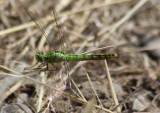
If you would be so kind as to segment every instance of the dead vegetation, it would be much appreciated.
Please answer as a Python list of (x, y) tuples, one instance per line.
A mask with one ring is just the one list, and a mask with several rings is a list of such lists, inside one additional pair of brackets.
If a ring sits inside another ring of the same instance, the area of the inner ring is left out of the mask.
[[(0, 94), (1, 94), (0, 98), (2, 113), (7, 109), (13, 110), (13, 107), (19, 110), (19, 108), (9, 103), (15, 103), (23, 106), (22, 108), (28, 112), (82, 112), (87, 113), (92, 111), (95, 112), (132, 112), (137, 111), (156, 112), (160, 112), (160, 81), (160, 64), (159, 62), (160, 56), (159, 43), (160, 45), (159, 35), (160, 15), (159, 0), (105, 0), (107, 1), (91, 0), (86, 1), (84, 0), (77, 1), (69, 0), (61, 0), (57, 1), (49, 0), (25, 1), (5, 0), (7, 1), (1, 0), (0, 3), (0, 57)], [(63, 24), (65, 32), (65, 39), (69, 39), (76, 54), (81, 54), (85, 52), (95, 54), (118, 53), (120, 57), (104, 61), (90, 61), (74, 63), (70, 63), (70, 72), (72, 84), (67, 89), (64, 81), (68, 81), (66, 75), (62, 75), (61, 83), (56, 77), (58, 71), (44, 72), (40, 73), (36, 71), (28, 72), (29, 68), (35, 64), (34, 55), (39, 51), (49, 51), (53, 49), (48, 43), (36, 25), (26, 13), (25, 8), (29, 9), (35, 17), (37, 16), (44, 22), (50, 26), (56, 31), (56, 26), (54, 23), (54, 18), (52, 12), (54, 8), (55, 8), (59, 15)], [(8, 107), (5, 109), (5, 105)]]

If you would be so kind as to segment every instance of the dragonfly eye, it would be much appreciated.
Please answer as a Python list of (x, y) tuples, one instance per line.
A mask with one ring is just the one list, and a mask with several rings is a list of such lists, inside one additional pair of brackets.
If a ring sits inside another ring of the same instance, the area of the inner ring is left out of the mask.
[(44, 60), (44, 56), (43, 52), (38, 52), (35, 56), (36, 60), (39, 62), (43, 62)]

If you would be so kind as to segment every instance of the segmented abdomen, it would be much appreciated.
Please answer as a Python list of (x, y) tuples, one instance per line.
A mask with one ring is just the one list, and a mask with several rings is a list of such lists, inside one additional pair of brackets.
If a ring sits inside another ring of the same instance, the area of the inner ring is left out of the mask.
[(66, 61), (70, 62), (74, 61), (78, 61), (91, 60), (98, 60), (107, 59), (114, 58), (118, 57), (118, 55), (114, 53), (113, 54), (109, 54), (95, 55), (76, 55), (66, 54), (65, 57)]

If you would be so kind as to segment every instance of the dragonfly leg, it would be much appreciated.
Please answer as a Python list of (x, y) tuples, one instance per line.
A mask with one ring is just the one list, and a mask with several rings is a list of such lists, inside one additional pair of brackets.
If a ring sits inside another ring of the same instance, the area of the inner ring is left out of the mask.
[(47, 67), (42, 70), (40, 71), (49, 71), (49, 68), (48, 63), (44, 63), (39, 66), (40, 68), (44, 65), (47, 65), (45, 66)]
[[(41, 70), (41, 67), (45, 64), (43, 63), (41, 64), (36, 68), (33, 68), (33, 70), (39, 70), (39, 73), (44, 70)], [(37, 64), (37, 63), (36, 62), (36, 64)], [(33, 66), (32, 65), (32, 67), (33, 67)]]
[[(43, 71), (47, 71), (48, 70), (48, 65), (45, 63), (41, 63), (37, 68), (33, 68), (33, 70), (40, 70), (40, 72)], [(47, 65), (47, 67), (44, 69), (40, 69), (45, 65)]]
[(32, 68), (39, 63), (37, 62), (32, 66), (30, 67)]
[(44, 65), (46, 65), (46, 68), (43, 68), (45, 69), (40, 71), (48, 71), (49, 67), (48, 69), (48, 63), (44, 63), (40, 65), (39, 68), (40, 68)]
[[(40, 64), (37, 68), (33, 68), (33, 70), (40, 69), (42, 69), (40, 68), (44, 65), (42, 64), (44, 63)], [(31, 68), (35, 66), (38, 62), (36, 64), (31, 67)]]
[(41, 68), (44, 64), (45, 63), (41, 63), (38, 67), (39, 68)]

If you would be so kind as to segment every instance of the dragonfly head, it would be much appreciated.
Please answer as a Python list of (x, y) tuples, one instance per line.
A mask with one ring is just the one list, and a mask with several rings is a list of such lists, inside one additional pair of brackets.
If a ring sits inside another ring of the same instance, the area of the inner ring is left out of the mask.
[(42, 52), (38, 52), (35, 56), (36, 60), (39, 62), (44, 62), (44, 53)]

